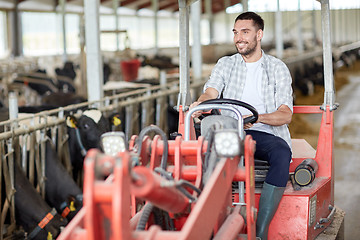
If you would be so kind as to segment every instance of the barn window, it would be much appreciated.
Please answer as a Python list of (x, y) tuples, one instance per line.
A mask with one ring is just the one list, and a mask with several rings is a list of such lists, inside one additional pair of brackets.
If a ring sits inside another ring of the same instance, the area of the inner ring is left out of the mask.
[(7, 45), (7, 41), (6, 28), (7, 30), (6, 23), (6, 14), (4, 11), (0, 11), (0, 58), (5, 58), (7, 53), (8, 48)]

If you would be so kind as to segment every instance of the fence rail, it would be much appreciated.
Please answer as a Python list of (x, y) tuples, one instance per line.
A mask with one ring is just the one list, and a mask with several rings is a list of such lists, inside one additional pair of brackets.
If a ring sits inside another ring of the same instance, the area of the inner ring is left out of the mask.
[[(125, 132), (127, 139), (134, 134), (138, 134), (141, 128), (151, 124), (155, 124), (167, 131), (167, 108), (169, 104), (169, 98), (173, 98), (170, 102), (176, 103), (177, 95), (179, 91), (179, 86), (178, 82), (171, 82), (166, 84), (105, 97), (101, 100), (81, 103), (55, 109), (32, 114), (1, 122), (0, 125), (4, 130), (0, 135), (0, 151), (1, 155), (0, 172), (0, 179), (4, 181), (6, 197), (1, 201), (1, 208), (0, 239), (4, 239), (4, 233), (13, 231), (16, 227), (15, 216), (14, 196), (15, 192), (14, 181), (14, 161), (17, 161), (25, 171), (31, 183), (35, 184), (34, 187), (45, 197), (45, 141), (50, 138), (57, 148), (58, 155), (69, 172), (71, 174), (71, 168), (69, 150), (67, 143), (68, 139), (65, 116), (69, 113), (77, 115), (81, 114), (83, 109), (97, 107), (105, 116), (115, 112), (123, 111), (125, 116), (125, 123), (121, 130)], [(190, 86), (195, 90), (203, 85), (204, 79), (196, 83), (194, 83)], [(5, 219), (10, 219), (10, 222), (5, 224)]]

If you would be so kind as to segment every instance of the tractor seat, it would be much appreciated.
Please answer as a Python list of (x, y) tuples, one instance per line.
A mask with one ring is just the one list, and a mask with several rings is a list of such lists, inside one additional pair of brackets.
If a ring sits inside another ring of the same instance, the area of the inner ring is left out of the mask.
[(263, 184), (265, 180), (270, 166), (269, 165), (267, 161), (258, 159), (256, 159), (254, 160), (255, 170), (254, 168), (255, 176), (255, 188), (262, 188)]
[[(306, 159), (315, 159), (316, 151), (305, 139), (292, 139), (292, 161), (289, 168), (290, 176), (295, 175), (297, 171), (297, 167)], [(262, 188), (263, 182), (264, 182), (269, 168), (269, 164), (265, 160), (255, 159), (255, 188)], [(309, 179), (310, 175), (310, 172), (303, 170), (305, 171), (301, 171), (304, 175), (305, 179)], [(294, 179), (290, 181), (295, 181)]]
[[(254, 161), (255, 167), (254, 171), (255, 175), (255, 187), (256, 189), (260, 189), (262, 188), (267, 175), (269, 169), (269, 165), (267, 161), (258, 159), (255, 159)], [(238, 187), (238, 182), (233, 182), (232, 185), (233, 188), (237, 189)]]

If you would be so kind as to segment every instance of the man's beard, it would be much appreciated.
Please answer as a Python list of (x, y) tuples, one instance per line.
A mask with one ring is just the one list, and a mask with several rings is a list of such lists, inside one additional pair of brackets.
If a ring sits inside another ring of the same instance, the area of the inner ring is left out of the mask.
[(253, 41), (249, 43), (250, 42), (245, 42), (248, 44), (244, 49), (243, 47), (240, 51), (238, 48), (236, 45), (236, 44), (241, 43), (240, 41), (235, 44), (235, 46), (238, 52), (242, 55), (247, 56), (253, 53), (254, 52), (255, 52), (257, 45), (256, 36)]

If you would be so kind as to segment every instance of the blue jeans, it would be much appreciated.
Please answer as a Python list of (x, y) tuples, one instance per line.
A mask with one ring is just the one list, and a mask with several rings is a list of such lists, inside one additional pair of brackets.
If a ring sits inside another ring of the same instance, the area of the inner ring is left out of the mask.
[(292, 157), (292, 153), (290, 148), (286, 141), (279, 137), (264, 132), (252, 130), (245, 130), (246, 134), (250, 134), (256, 142), (255, 159), (265, 160), (269, 163), (270, 167), (265, 180), (266, 183), (279, 187), (285, 187), (289, 178), (289, 170), (290, 162)]

